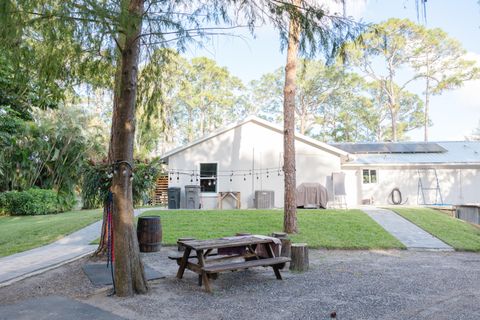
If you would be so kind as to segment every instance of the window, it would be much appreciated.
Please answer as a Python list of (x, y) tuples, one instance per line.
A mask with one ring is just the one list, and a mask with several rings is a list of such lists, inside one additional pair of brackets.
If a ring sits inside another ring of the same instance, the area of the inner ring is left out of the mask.
[(217, 163), (201, 163), (200, 166), (200, 180), (201, 192), (207, 192), (216, 193), (217, 191)]
[(363, 169), (363, 184), (377, 183), (377, 174), (376, 170), (372, 169)]

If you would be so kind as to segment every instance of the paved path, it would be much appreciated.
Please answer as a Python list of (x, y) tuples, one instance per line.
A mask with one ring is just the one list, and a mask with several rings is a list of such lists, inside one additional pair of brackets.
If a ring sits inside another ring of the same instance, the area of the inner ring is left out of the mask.
[(361, 208), (366, 213), (387, 231), (395, 237), (407, 247), (407, 249), (415, 250), (432, 250), (453, 251), (453, 248), (399, 215), (390, 210), (375, 208)]
[[(41, 273), (73, 260), (77, 259), (86, 255), (93, 253), (98, 246), (89, 244), (100, 236), (102, 221), (98, 221), (55, 242), (50, 244), (20, 253), (0, 258), (0, 287), (33, 275)], [(134, 211), (135, 217), (146, 211), (160, 209), (162, 208), (142, 208)]]

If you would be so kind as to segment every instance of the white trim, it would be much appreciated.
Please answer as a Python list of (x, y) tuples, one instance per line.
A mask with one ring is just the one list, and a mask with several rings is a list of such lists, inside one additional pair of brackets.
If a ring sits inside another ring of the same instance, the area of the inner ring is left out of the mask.
[(369, 168), (376, 168), (399, 169), (410, 169), (429, 168), (434, 167), (438, 169), (450, 169), (454, 168), (475, 169), (480, 169), (480, 163), (351, 163), (353, 164), (346, 163), (341, 164), (341, 168), (346, 170), (350, 169)]
[[(185, 150), (196, 145), (215, 137), (228, 131), (232, 130), (245, 124), (250, 122), (258, 124), (263, 126), (273, 131), (283, 134), (283, 127), (279, 126), (255, 116), (249, 116), (243, 120), (229, 125), (213, 132), (203, 137), (183, 146), (174, 149), (162, 155), (160, 159), (169, 161), (168, 160), (169, 157)], [(340, 156), (348, 157), (348, 153), (342, 150), (298, 133), (295, 133), (295, 137), (296, 139), (311, 145), (318, 148), (322, 149), (335, 155)]]

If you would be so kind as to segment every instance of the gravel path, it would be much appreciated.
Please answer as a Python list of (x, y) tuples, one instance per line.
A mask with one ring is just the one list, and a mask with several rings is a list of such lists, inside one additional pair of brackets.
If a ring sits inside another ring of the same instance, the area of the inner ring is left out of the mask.
[(166, 279), (154, 281), (148, 294), (129, 298), (107, 297), (108, 290), (93, 287), (81, 271), (81, 263), (85, 263), (85, 258), (35, 277), (23, 280), (10, 286), (0, 289), (0, 303), (5, 304), (23, 300), (29, 297), (54, 294), (72, 297), (130, 319), (330, 319), (330, 314), (335, 311), (339, 319), (480, 319), (480, 253), (395, 251), (336, 251), (310, 250), (311, 271), (301, 274), (283, 272), (284, 281), (277, 281), (271, 269), (258, 268), (250, 270), (223, 274), (213, 282), (214, 294), (207, 294), (197, 284), (197, 276), (187, 270), (184, 279), (178, 281), (175, 277), (177, 267), (176, 263), (167, 259), (167, 247), (159, 253), (144, 255), (145, 263), (169, 275)]

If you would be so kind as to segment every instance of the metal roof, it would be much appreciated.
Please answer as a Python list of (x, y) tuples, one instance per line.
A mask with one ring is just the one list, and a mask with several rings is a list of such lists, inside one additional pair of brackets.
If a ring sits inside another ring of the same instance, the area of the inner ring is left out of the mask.
[[(347, 166), (372, 165), (418, 165), (427, 164), (450, 165), (480, 165), (480, 141), (444, 141), (435, 143), (447, 151), (443, 152), (421, 152), (399, 153), (358, 153), (343, 165)], [(337, 143), (336, 147), (341, 148)], [(416, 143), (408, 143), (413, 145)]]
[(388, 142), (384, 143), (354, 143), (330, 144), (351, 154), (362, 154), (395, 153), (437, 153), (446, 152), (448, 151), (437, 143), (431, 142), (405, 142), (397, 143)]

